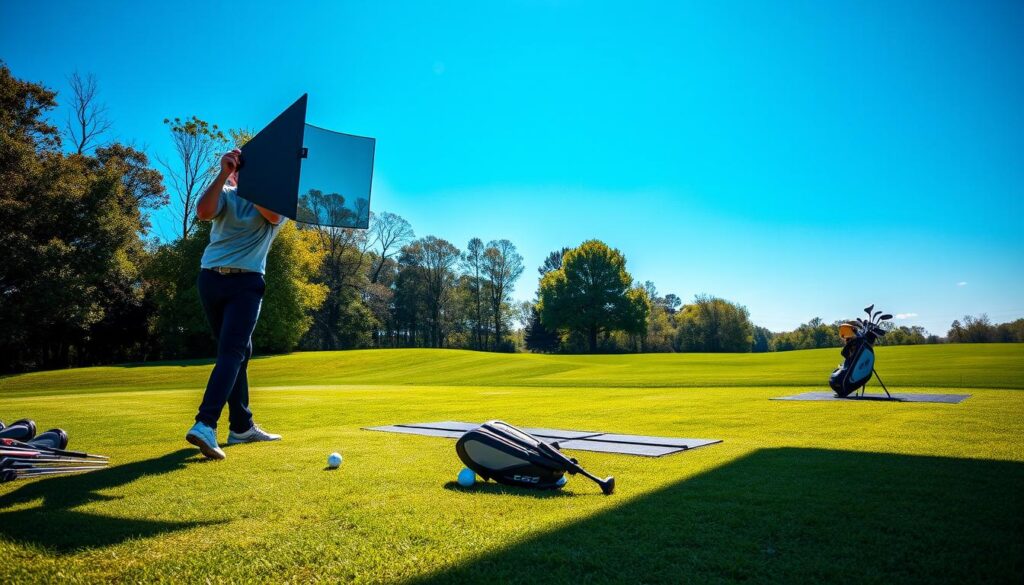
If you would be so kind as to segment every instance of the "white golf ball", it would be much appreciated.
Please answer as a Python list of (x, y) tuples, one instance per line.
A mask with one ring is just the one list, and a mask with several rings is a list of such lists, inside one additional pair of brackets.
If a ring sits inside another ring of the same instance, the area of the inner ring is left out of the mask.
[(567, 478), (566, 476), (562, 476), (556, 483), (557, 487), (563, 487), (567, 482)]
[(328, 466), (333, 469), (333, 468), (337, 468), (341, 465), (342, 461), (342, 457), (339, 453), (335, 452), (329, 455), (327, 459)]
[(470, 487), (475, 483), (476, 479), (475, 473), (471, 469), (467, 468), (463, 468), (458, 475), (458, 482), (460, 486), (466, 487)]

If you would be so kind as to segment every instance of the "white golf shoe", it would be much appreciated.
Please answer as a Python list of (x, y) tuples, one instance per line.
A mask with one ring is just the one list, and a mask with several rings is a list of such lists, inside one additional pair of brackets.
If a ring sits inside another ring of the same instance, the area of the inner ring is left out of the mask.
[(218, 460), (222, 460), (226, 458), (225, 454), (218, 444), (215, 430), (202, 422), (196, 422), (186, 435), (186, 441), (198, 447), (204, 456), (210, 459)]
[(247, 431), (243, 433), (237, 433), (230, 431), (228, 437), (228, 444), (231, 445), (242, 443), (248, 443), (274, 441), (281, 440), (282, 436), (278, 434), (269, 433), (260, 428), (255, 422), (252, 427)]

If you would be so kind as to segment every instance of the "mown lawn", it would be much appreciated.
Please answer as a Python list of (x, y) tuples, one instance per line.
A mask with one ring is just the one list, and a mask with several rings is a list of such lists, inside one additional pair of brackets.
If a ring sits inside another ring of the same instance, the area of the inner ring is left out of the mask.
[[(0, 378), (0, 420), (33, 417), (43, 430), (57, 425), (69, 431), (72, 447), (111, 455), (113, 467), (89, 475), (0, 484), (0, 582), (147, 580), (199, 581), (626, 582), (1023, 582), (1024, 561), (1024, 344), (880, 347), (878, 369), (892, 390), (972, 393), (963, 404), (782, 402), (767, 398), (826, 387), (827, 375), (840, 359), (837, 350), (745, 355), (535, 356), (432, 350), (391, 350), (296, 354), (255, 359), (250, 368), (254, 410), (261, 425), (286, 435), (282, 443), (230, 447), (225, 462), (205, 462), (183, 440), (210, 368), (209, 362), (138, 365), (52, 372)], [(450, 440), (361, 431), (364, 426), (445, 419), (481, 421), (494, 417), (525, 425), (723, 439), (721, 444), (658, 459), (575, 452), (592, 471), (617, 476), (617, 494), (607, 498), (583, 478), (572, 478), (563, 493), (535, 493), (483, 484), (465, 490), (453, 484), (460, 465)], [(346, 459), (339, 471), (324, 471), (325, 455), (337, 449)]]

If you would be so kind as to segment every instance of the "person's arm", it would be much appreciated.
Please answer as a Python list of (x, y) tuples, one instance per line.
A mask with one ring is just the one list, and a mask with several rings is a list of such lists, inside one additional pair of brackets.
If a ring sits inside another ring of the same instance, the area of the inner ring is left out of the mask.
[(255, 207), (260, 214), (269, 222), (274, 225), (279, 225), (285, 217), (281, 215), (257, 205), (254, 204)]
[(217, 215), (221, 194), (227, 180), (233, 171), (237, 168), (241, 151), (236, 148), (221, 157), (221, 170), (200, 198), (196, 206), (196, 216), (199, 220), (206, 221), (212, 220)]

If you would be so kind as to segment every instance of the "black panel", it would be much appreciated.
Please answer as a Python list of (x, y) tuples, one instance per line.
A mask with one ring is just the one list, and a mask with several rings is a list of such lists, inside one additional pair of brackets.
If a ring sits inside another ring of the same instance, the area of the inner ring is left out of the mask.
[(292, 219), (296, 218), (307, 101), (306, 93), (242, 147), (242, 165), (238, 175), (238, 195), (258, 205)]

